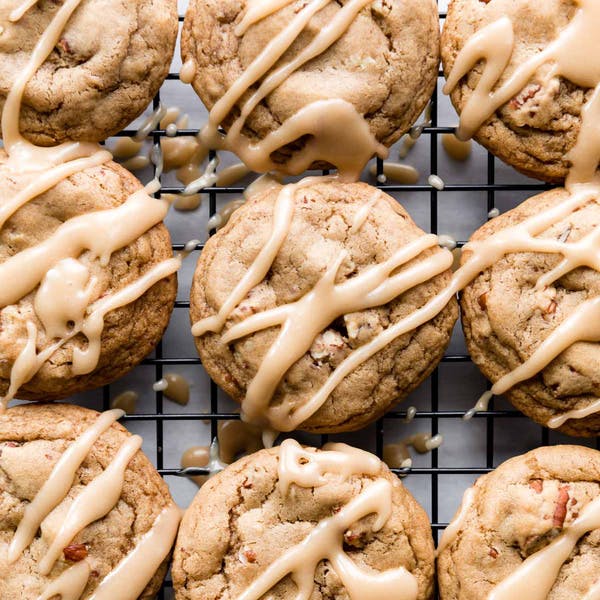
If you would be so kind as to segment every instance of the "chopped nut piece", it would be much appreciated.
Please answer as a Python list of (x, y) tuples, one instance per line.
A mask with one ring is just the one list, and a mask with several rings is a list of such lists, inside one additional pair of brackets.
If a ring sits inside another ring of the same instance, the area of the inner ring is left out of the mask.
[(247, 549), (243, 552), (246, 559), (249, 563), (255, 563), (257, 559), (257, 555), (254, 551), (250, 549)]
[(478, 303), (480, 307), (482, 310), (486, 310), (487, 306), (487, 300), (489, 292), (485, 292), (484, 294), (480, 295), (478, 299)]
[(86, 545), (82, 544), (73, 544), (68, 546), (63, 549), (63, 553), (66, 560), (72, 562), (79, 562), (85, 559), (88, 555), (88, 551)]
[(539, 479), (534, 479), (529, 482), (529, 487), (534, 490), (539, 494), (542, 493), (543, 489), (543, 480)]
[(559, 487), (558, 495), (558, 499), (556, 505), (553, 517), (553, 526), (556, 527), (562, 528), (567, 514), (567, 504), (569, 500), (569, 486), (565, 485)]
[(526, 88), (522, 93), (515, 97), (510, 101), (510, 107), (513, 109), (518, 109), (522, 107), (526, 102), (535, 97), (540, 90), (541, 90), (541, 86), (538, 84), (532, 84)]

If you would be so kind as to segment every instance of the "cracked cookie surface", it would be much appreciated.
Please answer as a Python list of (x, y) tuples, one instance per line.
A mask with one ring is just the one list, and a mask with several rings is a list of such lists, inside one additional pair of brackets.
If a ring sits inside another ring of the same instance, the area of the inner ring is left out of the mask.
[[(49, 577), (40, 576), (38, 564), (58, 530), (68, 508), (87, 484), (104, 471), (130, 433), (118, 423), (112, 425), (97, 441), (79, 469), (67, 498), (50, 513), (31, 545), (15, 563), (8, 565), (6, 559), (8, 548), (25, 509), (45, 482), (59, 459), (72, 442), (98, 419), (97, 412), (72, 405), (50, 404), (46, 405), (25, 405), (8, 409), (0, 418), (0, 597), (4, 599), (36, 600), (49, 583), (86, 554), (93, 571), (81, 600), (89, 598), (106, 575), (132, 550), (143, 535), (151, 529), (161, 511), (172, 502), (168, 488), (143, 452), (136, 453), (126, 469), (123, 489), (118, 504), (103, 518), (86, 527), (60, 557)], [(166, 560), (151, 581), (140, 598), (153, 598), (159, 589), (167, 569)]]
[[(436, 5), (432, 0), (377, 0), (362, 10), (347, 32), (331, 47), (292, 74), (250, 114), (243, 132), (253, 142), (263, 139), (302, 108), (318, 100), (339, 98), (351, 103), (366, 119), (374, 136), (382, 143), (389, 146), (411, 127), (428, 102), (436, 82), (439, 62), (439, 28)], [(307, 3), (298, 0), (253, 26), (239, 39), (233, 31), (246, 10), (246, 0), (191, 0), (182, 32), (182, 61), (192, 60), (197, 67), (192, 85), (205, 104), (210, 110), (247, 68), (263, 49)], [(284, 64), (306, 47), (310, 42), (348, 2), (344, 0), (330, 3), (314, 16), (308, 26), (274, 68)], [(306, 140), (299, 140), (274, 155), (275, 162), (284, 163), (288, 156), (303, 145)], [(226, 130), (240, 111), (237, 106), (223, 123)], [(256, 83), (242, 99), (246, 100), (257, 88)]]
[[(178, 30), (177, 0), (83, 0), (69, 21), (53, 51), (26, 87), (20, 114), (20, 130), (26, 138), (39, 145), (50, 145), (68, 140), (101, 141), (121, 130), (144, 111), (160, 87), (168, 72)], [(8, 0), (0, 5), (0, 23), (3, 27), (0, 43), (0, 113), (7, 95), (27, 63), (39, 38), (63, 4), (64, 0), (39, 0), (16, 24), (8, 20), (10, 12), (23, 2)]]
[[(491, 381), (495, 382), (527, 360), (554, 330), (585, 301), (600, 296), (600, 274), (592, 268), (579, 268), (562, 277), (547, 290), (535, 291), (538, 278), (556, 267), (563, 260), (560, 254), (517, 253), (507, 255), (481, 274), (462, 293), (461, 302), (463, 326), (469, 352), (474, 362)], [(600, 395), (600, 344), (593, 342), (577, 342), (562, 353), (535, 377), (513, 387), (505, 394), (516, 407), (538, 423), (547, 425), (551, 418), (560, 416), (569, 411), (588, 407)], [(564, 189), (556, 189), (531, 198), (515, 209), (488, 222), (471, 237), (473, 241), (484, 240), (494, 233), (515, 225), (564, 201), (569, 195)], [(540, 238), (561, 239), (567, 243), (577, 241), (600, 226), (600, 201), (597, 197), (543, 233)], [(571, 435), (596, 436), (600, 431), (600, 413), (580, 419), (569, 419), (559, 430)], [(466, 250), (463, 262), (470, 256)]]
[[(255, 287), (232, 313), (224, 330), (254, 314), (296, 301), (310, 292), (344, 250), (348, 253), (334, 281), (339, 284), (390, 258), (394, 252), (424, 235), (403, 208), (392, 198), (368, 185), (320, 181), (296, 190), (294, 216), (287, 236), (265, 280)], [(356, 430), (375, 420), (424, 381), (439, 362), (449, 341), (457, 316), (457, 306), (454, 298), (438, 316), (417, 329), (399, 337), (356, 369), (341, 382), (318, 411), (300, 425), (300, 429), (317, 432)], [(309, 351), (289, 369), (275, 391), (271, 405), (288, 402), (293, 406), (300, 406), (312, 397), (341, 362), (355, 350), (373, 340), (377, 335), (424, 305), (448, 284), (451, 272), (444, 272), (380, 307), (344, 315), (337, 319), (318, 335)], [(255, 196), (234, 213), (227, 225), (208, 241), (198, 263), (191, 292), (191, 317), (193, 322), (215, 314), (250, 267), (270, 235), (278, 190), (271, 190)], [(209, 333), (195, 339), (206, 372), (236, 401), (241, 402), (265, 355), (279, 334), (279, 327), (271, 327), (227, 345), (221, 342), (221, 334)], [(356, 216), (373, 198), (378, 198), (358, 232), (352, 230)], [(442, 250), (437, 247), (427, 250), (397, 271), (408, 269)]]
[[(546, 77), (552, 66), (550, 62), (540, 68), (522, 91), (499, 109), (477, 132), (475, 139), (504, 161), (526, 175), (559, 184), (566, 178), (570, 165), (567, 154), (574, 146), (580, 131), (582, 108), (594, 90), (581, 88), (564, 78)], [(458, 54), (473, 34), (504, 16), (509, 16), (514, 26), (515, 46), (509, 63), (500, 79), (496, 89), (508, 80), (518, 67), (550, 45), (574, 16), (577, 6), (573, 0), (546, 0), (540, 3), (528, 0), (452, 0), (442, 35), (442, 57), (446, 78), (450, 72)], [(484, 64), (481, 60), (470, 73), (462, 79), (451, 95), (453, 104), (460, 114), (480, 79)]]
[[(600, 452), (580, 446), (554, 446), (540, 448), (507, 461), (491, 473), (480, 478), (474, 488), (474, 496), (453, 542), (443, 550), (438, 558), (438, 579), (442, 600), (479, 600), (487, 597), (495, 585), (513, 573), (526, 558), (545, 547), (577, 518), (585, 506), (600, 496)], [(600, 569), (600, 530), (595, 530), (580, 538), (576, 549), (564, 564), (547, 600), (571, 600), (583, 598), (597, 580)]]
[[(372, 531), (374, 515), (363, 518), (346, 531), (344, 538), (344, 551), (361, 567), (382, 571), (403, 566), (414, 575), (418, 583), (418, 600), (427, 600), (433, 596), (433, 544), (430, 527), (426, 514), (400, 482), (382, 463), (380, 472), (376, 476), (353, 475), (346, 481), (335, 478), (317, 488), (302, 488), (293, 483), (288, 495), (281, 495), (278, 484), (278, 454), (276, 450), (262, 451), (239, 460), (205, 484), (184, 516), (174, 555), (173, 574), (177, 600), (222, 600), (235, 598), (275, 560), (310, 534), (321, 520), (331, 516), (357, 496), (376, 478), (384, 478), (392, 483), (392, 515), (385, 525), (377, 534)], [(321, 561), (315, 573), (311, 600), (348, 600), (349, 596), (328, 561)], [(286, 577), (268, 593), (273, 600), (292, 600), (297, 597), (298, 590), (290, 578)]]
[[(168, 324), (174, 303), (177, 285), (176, 275), (160, 281), (136, 301), (107, 314), (101, 340), (101, 353), (98, 365), (90, 374), (75, 376), (72, 370), (73, 348), (85, 349), (87, 342), (83, 335), (78, 335), (56, 351), (35, 376), (20, 388), (17, 398), (32, 400), (55, 400), (109, 383), (128, 372), (148, 355), (161, 338)], [(66, 221), (80, 215), (121, 205), (132, 194), (142, 188), (140, 181), (116, 163), (110, 162), (72, 175), (22, 207), (0, 228), (0, 264), (17, 254), (46, 240)], [(173, 256), (169, 233), (164, 225), (159, 224), (140, 237), (132, 244), (115, 252), (105, 268), (87, 251), (78, 258), (98, 280), (90, 302), (132, 283), (158, 263)], [(16, 304), (0, 309), (0, 397), (8, 390), (11, 370), (27, 339), (27, 321), (35, 322), (39, 330), (37, 340), (38, 350), (51, 344), (34, 310), (36, 288)], [(31, 174), (16, 174), (8, 168), (6, 154), (0, 150), (0, 202), (10, 200), (35, 176)]]

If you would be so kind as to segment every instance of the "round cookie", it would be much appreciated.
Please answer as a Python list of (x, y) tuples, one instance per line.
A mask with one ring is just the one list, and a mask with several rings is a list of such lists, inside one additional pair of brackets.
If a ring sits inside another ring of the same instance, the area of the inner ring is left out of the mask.
[[(376, 598), (393, 597), (388, 586), (382, 591), (381, 571), (385, 571), (389, 581), (394, 581), (392, 571), (404, 567), (406, 571), (398, 584), (407, 595), (414, 589), (414, 600), (425, 600), (433, 597), (433, 545), (429, 522), (424, 511), (388, 468), (373, 455), (339, 444), (331, 445), (328, 452), (301, 447), (290, 439), (280, 448), (261, 451), (238, 461), (211, 479), (203, 486), (184, 516), (175, 549), (172, 570), (176, 600), (214, 600), (225, 597), (237, 597), (245, 591), (247, 600), (269, 597), (275, 600), (292, 600), (299, 597), (297, 585), (303, 580), (306, 586), (301, 597), (328, 600), (346, 600), (350, 597), (347, 586), (352, 571)], [(283, 453), (289, 450), (300, 477), (282, 476)], [(339, 559), (331, 555), (334, 545), (349, 560), (346, 577), (335, 568)], [(335, 525), (335, 534), (319, 545), (317, 528), (331, 530), (330, 518), (344, 521)], [(262, 577), (269, 577), (274, 568), (279, 572), (264, 588), (264, 594), (253, 593), (252, 587)], [(351, 505), (364, 502), (367, 496), (371, 496), (370, 508), (354, 511), (355, 518), (346, 517)], [(369, 474), (361, 467), (349, 469), (343, 461), (348, 457), (367, 463)], [(374, 510), (382, 510), (382, 527), (376, 531)], [(301, 541), (305, 546), (304, 556), (293, 557)], [(331, 455), (337, 455), (333, 464), (318, 464)], [(278, 560), (290, 561), (280, 570), (274, 563)], [(344, 464), (345, 474), (338, 471), (334, 464)], [(353, 598), (367, 598), (364, 594), (354, 591)], [(312, 468), (322, 479), (314, 481)], [(293, 569), (295, 584), (290, 576)], [(374, 492), (379, 497), (373, 502)]]
[[(461, 302), (463, 327), (469, 352), (474, 362), (493, 383), (528, 360), (554, 330), (584, 302), (600, 295), (600, 274), (592, 268), (579, 268), (563, 276), (547, 290), (535, 290), (538, 279), (558, 265), (563, 258), (560, 254), (522, 253), (507, 254), (477, 277), (462, 293)], [(597, 374), (600, 367), (600, 343), (577, 342), (563, 352), (536, 376), (516, 385), (506, 392), (508, 399), (521, 411), (542, 425), (571, 411), (588, 407), (599, 397), (600, 387)], [(493, 234), (520, 223), (529, 217), (539, 215), (568, 200), (569, 194), (563, 189), (555, 189), (531, 198), (516, 208), (488, 222), (472, 236), (471, 241), (485, 240)], [(542, 233), (537, 238), (561, 240), (571, 243), (580, 240), (600, 225), (600, 201), (595, 198)], [(600, 414), (596, 413), (581, 419), (571, 419), (558, 428), (561, 432), (578, 436), (596, 436), (600, 431)], [(468, 249), (463, 256), (463, 264), (470, 258)]]
[[(84, 560), (88, 562), (91, 572), (81, 600), (89, 598), (108, 576), (135, 548), (139, 548), (143, 537), (150, 532), (165, 509), (176, 511), (167, 486), (144, 454), (139, 450), (128, 463), (124, 472), (124, 482), (116, 505), (105, 515), (84, 528), (61, 553), (49, 575), (40, 574), (42, 561), (65, 519), (69, 509), (90, 484), (105, 472), (125, 443), (132, 440), (131, 434), (118, 423), (114, 423), (96, 439), (77, 470), (68, 494), (53, 508), (43, 513), (47, 515), (32, 541), (14, 563), (8, 564), (8, 552), (25, 511), (42, 489), (59, 460), (81, 435), (98, 422), (100, 416), (97, 412), (71, 405), (50, 404), (46, 405), (23, 405), (11, 408), (0, 416), (0, 483), (2, 490), (0, 501), (0, 597), (36, 600), (68, 570)], [(151, 574), (141, 598), (151, 598), (158, 592), (167, 571), (171, 546), (168, 540), (157, 540), (155, 548), (159, 553), (161, 544), (165, 546), (164, 558), (155, 573)], [(133, 585), (134, 574), (130, 572), (128, 581)], [(111, 597), (128, 598), (127, 593)], [(174, 542), (176, 529), (170, 533)]]
[[(85, 375), (75, 375), (72, 366), (74, 349), (86, 350), (88, 341), (80, 334), (68, 341), (43, 363), (39, 372), (19, 389), (16, 397), (29, 400), (54, 400), (107, 384), (128, 372), (148, 355), (161, 338), (168, 324), (175, 301), (177, 282), (173, 275), (158, 282), (136, 300), (107, 314), (104, 323), (99, 362), (93, 371)], [(133, 194), (142, 189), (140, 182), (126, 170), (113, 162), (108, 163), (76, 173), (19, 208), (0, 229), (0, 265), (51, 238), (60, 226), (78, 216), (120, 206)], [(78, 262), (89, 270), (89, 280), (96, 278), (88, 305), (133, 283), (161, 262), (173, 256), (169, 234), (164, 225), (158, 224), (142, 235), (133, 243), (113, 253), (106, 266), (88, 250), (80, 256)], [(27, 322), (33, 322), (37, 327), (37, 351), (50, 347), (55, 339), (46, 333), (35, 306), (39, 286), (16, 303), (5, 306), (0, 310), (0, 397), (8, 392), (11, 372), (28, 338)], [(8, 164), (6, 154), (2, 151), (0, 155), (0, 202), (8, 202), (37, 176), (36, 172), (16, 174)]]
[[(581, 127), (581, 115), (583, 106), (593, 93), (592, 89), (580, 87), (565, 77), (548, 77), (552, 64), (548, 62), (537, 69), (534, 76), (518, 94), (496, 111), (475, 134), (475, 139), (497, 156), (526, 175), (557, 184), (565, 180), (571, 164), (567, 155), (576, 143)], [(447, 78), (460, 51), (476, 32), (504, 17), (509, 17), (513, 24), (515, 45), (510, 61), (503, 73), (495, 90), (509, 79), (516, 70), (555, 41), (574, 16), (577, 9), (576, 3), (569, 0), (548, 0), (544, 2), (531, 2), (527, 0), (495, 0), (489, 3), (478, 0), (451, 0), (442, 35), (442, 58)], [(484, 63), (480, 61), (459, 83), (451, 94), (452, 102), (460, 115), (480, 80)]]
[[(320, 100), (342, 99), (353, 105), (359, 114), (364, 116), (372, 134), (385, 146), (390, 146), (411, 127), (429, 101), (436, 82), (439, 62), (439, 25), (436, 5), (432, 0), (373, 2), (364, 8), (341, 38), (323, 52), (291, 74), (258, 105), (248, 117), (242, 132), (254, 144), (279, 129), (282, 123), (309, 105)], [(191, 84), (209, 110), (221, 99), (271, 40), (282, 31), (307, 3), (299, 0), (292, 0), (283, 8), (252, 25), (239, 37), (235, 32), (250, 7), (255, 8), (248, 0), (191, 0), (182, 31), (182, 59), (196, 70)], [(328, 2), (311, 20), (306, 28), (274, 68), (278, 67), (299, 54), (349, 2)], [(285, 165), (286, 159), (305, 146), (310, 135), (280, 149), (272, 157), (278, 164)], [(239, 102), (222, 123), (227, 131), (239, 113)], [(251, 92), (259, 88), (260, 81), (249, 88)], [(247, 100), (250, 94), (245, 94), (241, 100)]]
[[(486, 597), (502, 582), (511, 576), (516, 577), (525, 560), (547, 549), (550, 543), (563, 533), (573, 529), (574, 521), (588, 510), (594, 510), (597, 515), (600, 498), (600, 452), (588, 448), (576, 446), (541, 447), (507, 461), (491, 473), (484, 476), (466, 493), (461, 510), (441, 540), (437, 568), (441, 600), (478, 600)], [(547, 596), (548, 600), (584, 599), (593, 588), (598, 593), (598, 574), (600, 570), (600, 529), (595, 529), (574, 537), (575, 547), (566, 561), (556, 563), (561, 567), (555, 571), (548, 556), (524, 575), (525, 587), (503, 596), (507, 598), (532, 597), (532, 582), (541, 585), (541, 570), (546, 568), (553, 575), (557, 575)], [(518, 591), (527, 592), (523, 597)]]
[[(364, 183), (348, 184), (319, 179), (297, 188), (293, 197), (293, 215), (285, 237), (266, 275), (229, 314), (223, 330), (196, 337), (196, 345), (208, 374), (237, 402), (245, 401), (258, 373), (266, 373), (287, 352), (298, 352), (293, 347), (297, 336), (277, 344), (278, 356), (267, 357), (280, 333), (281, 327), (266, 328), (227, 343), (222, 342), (222, 334), (258, 315), (305, 299), (329, 274), (338, 286), (366, 276), (370, 269), (378, 268), (425, 235), (401, 206), (391, 197)], [(276, 379), (268, 411), (286, 404), (294, 414), (315, 396), (344, 360), (379, 339), (379, 335), (423, 306), (449, 283), (452, 258), (448, 252), (438, 247), (434, 238), (427, 248), (392, 274), (411, 270), (425, 282), (392, 295), (391, 300), (371, 307), (361, 304), (374, 285), (366, 281), (360, 286), (359, 309), (344, 314), (343, 308), (320, 329), (314, 325), (331, 302), (326, 300), (293, 326), (311, 332), (297, 360)], [(439, 315), (414, 331), (398, 336), (344, 377), (318, 409), (296, 426), (300, 429), (316, 433), (357, 430), (380, 417), (396, 402), (405, 397), (429, 376), (443, 356), (457, 318), (457, 307), (453, 298)], [(200, 257), (191, 290), (191, 318), (193, 323), (214, 315), (222, 308), (229, 295), (248, 272), (273, 231), (273, 214), (283, 190), (280, 186), (258, 193), (233, 214), (228, 224), (208, 241)], [(420, 268), (433, 261), (448, 261), (437, 276), (421, 275)], [(337, 275), (330, 271), (343, 254)], [(269, 396), (259, 391), (258, 397), (268, 400)]]
[[(20, 114), (20, 130), (27, 139), (39, 145), (50, 145), (68, 140), (101, 141), (121, 130), (143, 112), (157, 92), (168, 73), (178, 31), (177, 0), (134, 0), (127, 2), (116, 0), (82, 0), (70, 19), (53, 51), (26, 87)], [(13, 1), (1, 3), (0, 20), (3, 30), (0, 40), (0, 113), (9, 92), (27, 64), (38, 41), (64, 3), (47, 0), (38, 1), (16, 23), (9, 20), (10, 13), (24, 2)]]

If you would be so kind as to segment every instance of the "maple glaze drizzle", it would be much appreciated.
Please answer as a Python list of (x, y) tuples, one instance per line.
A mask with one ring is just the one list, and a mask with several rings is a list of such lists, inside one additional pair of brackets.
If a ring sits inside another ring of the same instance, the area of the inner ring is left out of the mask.
[(496, 586), (488, 596), (486, 600), (512, 600), (521, 597), (531, 600), (546, 600), (558, 576), (561, 568), (574, 550), (582, 536), (592, 531), (600, 528), (600, 495), (584, 507), (579, 517), (568, 526), (547, 546), (531, 555), (517, 567), (509, 576)]
[[(43, 522), (66, 498), (73, 485), (76, 474), (101, 436), (125, 413), (121, 410), (115, 409), (103, 413), (68, 446), (54, 466), (48, 478), (31, 502), (27, 506), (9, 547), (8, 556), (9, 563), (15, 563), (34, 539)], [(141, 447), (142, 439), (138, 436), (129, 436), (105, 469), (97, 476), (78, 494), (70, 505), (56, 534), (38, 564), (39, 574), (48, 576), (65, 547), (90, 524), (108, 515), (118, 503), (123, 490), (126, 469)], [(180, 518), (180, 510), (172, 502), (160, 513), (151, 529), (145, 534), (115, 569), (104, 578), (90, 598), (97, 600), (107, 600), (117, 598), (124, 600), (134, 600), (139, 596), (168, 554), (174, 541)], [(93, 559), (89, 557), (62, 572), (57, 578), (50, 582), (38, 600), (48, 600), (59, 594), (63, 600), (78, 600), (86, 588), (92, 569)]]
[[(321, 520), (301, 542), (288, 549), (270, 565), (235, 598), (239, 600), (259, 600), (287, 576), (291, 577), (297, 588), (296, 600), (308, 600), (313, 593), (315, 572), (319, 563), (327, 559), (338, 576), (351, 600), (379, 600), (392, 597), (396, 600), (416, 600), (418, 593), (417, 579), (403, 567), (380, 571), (359, 566), (343, 550), (344, 533), (356, 522), (372, 514), (377, 516), (371, 530), (376, 533), (384, 527), (392, 514), (392, 484), (381, 476), (365, 486), (362, 492), (350, 501), (331, 517)], [(368, 475), (376, 478), (381, 469), (381, 463), (375, 456), (342, 444), (331, 444), (325, 447), (323, 452), (303, 448), (293, 440), (285, 440), (279, 449), (278, 484), (281, 494), (286, 497), (292, 485), (308, 488), (320, 487), (333, 479), (347, 480), (354, 475)]]
[[(546, 83), (560, 75), (581, 87), (593, 90), (582, 109), (581, 126), (576, 143), (567, 156), (572, 164), (565, 185), (571, 196), (566, 203), (571, 210), (565, 214), (550, 211), (556, 218), (546, 220), (546, 228), (600, 196), (600, 180), (597, 170), (600, 158), (600, 63), (597, 58), (597, 24), (600, 19), (600, 4), (594, 0), (575, 0), (578, 7), (572, 19), (549, 46), (516, 68), (503, 84), (496, 87), (510, 62), (514, 50), (515, 40), (512, 20), (505, 16), (484, 27), (473, 35), (459, 52), (443, 92), (450, 94), (462, 79), (482, 59), (485, 63), (482, 76), (461, 112), (458, 136), (467, 140), (504, 104), (520, 92), (545, 63), (552, 65), (545, 77)], [(535, 376), (571, 345), (579, 341), (600, 342), (600, 329), (597, 325), (600, 314), (600, 299), (592, 298), (584, 302), (553, 331), (521, 366), (501, 378), (482, 398), (476, 409), (485, 407), (492, 395), (504, 393), (517, 384)], [(568, 273), (580, 267), (588, 267), (600, 272), (600, 230), (596, 229), (577, 242), (568, 244), (561, 240), (554, 245), (541, 240), (532, 240), (521, 249), (511, 251), (552, 253), (563, 254), (563, 260), (557, 267), (539, 278), (535, 289), (543, 290)], [(600, 411), (600, 398), (550, 419), (548, 425), (553, 428), (562, 426), (567, 420), (587, 417)]]

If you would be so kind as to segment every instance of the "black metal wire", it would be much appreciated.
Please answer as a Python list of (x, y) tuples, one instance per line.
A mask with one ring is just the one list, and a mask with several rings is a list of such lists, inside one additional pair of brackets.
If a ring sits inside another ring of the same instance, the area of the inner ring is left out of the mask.
[[(494, 410), (493, 401), (489, 410), (475, 415), (474, 420), (485, 420), (486, 449), (480, 466), (439, 466), (438, 450), (431, 452), (431, 466), (392, 471), (400, 475), (429, 477), (431, 484), (431, 514), (432, 526), (436, 539), (447, 523), (439, 522), (439, 476), (468, 475), (474, 477), (490, 472), (495, 466), (494, 443), (495, 420), (499, 418), (527, 419), (517, 410)], [(130, 422), (154, 422), (156, 427), (156, 463), (159, 473), (165, 478), (208, 474), (206, 469), (187, 470), (185, 476), (177, 466), (164, 466), (163, 437), (163, 426), (165, 422), (210, 420), (212, 437), (216, 436), (219, 421), (239, 419), (239, 414), (219, 411), (218, 389), (215, 383), (211, 381), (209, 395), (210, 413), (165, 413), (163, 409), (163, 392), (157, 391), (155, 395), (155, 413), (127, 415), (123, 420)], [(428, 185), (397, 185), (376, 183), (377, 187), (388, 193), (397, 192), (428, 192), (430, 196), (430, 228), (432, 233), (438, 233), (438, 212), (440, 197), (447, 193), (459, 191), (466, 192), (464, 201), (470, 201), (469, 192), (486, 192), (488, 212), (496, 206), (496, 193), (501, 191), (528, 192), (535, 193), (551, 188), (545, 184), (500, 184), (495, 182), (496, 158), (488, 152), (486, 178), (479, 183), (447, 182), (443, 190), (435, 189)], [(464, 412), (440, 410), (440, 377), (437, 369), (430, 379), (430, 409), (417, 412), (415, 420), (430, 420), (431, 434), (436, 436), (443, 421), (462, 419)], [(438, 162), (438, 136), (455, 131), (453, 127), (438, 126), (438, 97), (441, 86), (439, 81), (431, 102), (431, 124), (423, 128), (423, 135), (430, 136), (430, 173), (437, 174)], [(163, 356), (163, 344), (159, 344), (152, 358), (147, 358), (142, 364), (155, 366), (154, 373), (157, 381), (163, 377), (163, 366), (201, 365), (201, 360), (196, 356)], [(394, 410), (378, 421), (375, 427), (375, 451), (381, 458), (385, 443), (386, 423), (406, 418), (406, 411)], [(244, 187), (232, 186), (228, 187), (215, 187), (202, 191), (208, 194), (210, 217), (216, 213), (217, 201), (220, 195), (228, 196), (243, 193)], [(472, 359), (466, 354), (447, 354), (442, 360), (442, 364), (467, 363)], [(153, 145), (160, 145), (161, 138), (167, 135), (165, 130), (158, 129), (150, 133)], [(183, 186), (161, 187), (160, 193), (180, 194), (183, 190)], [(110, 386), (105, 386), (102, 395), (104, 408), (108, 409), (111, 397)], [(543, 446), (549, 444), (549, 430), (540, 427), (540, 440)], [(176, 301), (175, 310), (189, 310), (189, 301)], [(198, 129), (184, 129), (177, 132), (178, 136), (197, 135)], [(168, 578), (158, 598), (165, 599), (165, 589), (173, 587)], [(383, 160), (377, 159), (377, 175), (383, 174)], [(135, 134), (135, 130), (127, 129), (116, 135), (121, 136), (131, 136)], [(169, 73), (167, 80), (179, 80), (179, 73)], [(160, 105), (160, 91), (152, 103), (155, 109)], [(183, 250), (183, 244), (173, 244), (173, 250)], [(446, 12), (440, 12), (440, 20), (446, 17)], [(197, 250), (202, 251), (204, 244), (198, 244)], [(327, 440), (327, 436), (322, 436), (323, 443)], [(460, 240), (459, 247), (466, 243)], [(596, 444), (600, 449), (600, 440)]]

